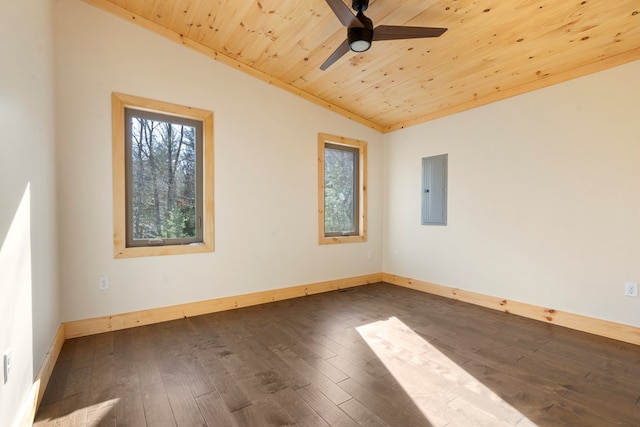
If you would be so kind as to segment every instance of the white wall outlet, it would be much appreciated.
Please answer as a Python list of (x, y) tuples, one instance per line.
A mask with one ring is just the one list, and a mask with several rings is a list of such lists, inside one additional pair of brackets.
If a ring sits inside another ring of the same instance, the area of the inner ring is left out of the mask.
[(4, 353), (3, 358), (4, 383), (6, 384), (9, 380), (10, 374), (11, 374), (12, 364), (12, 354), (11, 349), (9, 349)]
[(99, 280), (99, 289), (101, 290), (105, 290), (109, 289), (110, 284), (109, 282), (109, 278), (107, 277), (100, 277)]
[(633, 297), (638, 297), (638, 283), (626, 282), (625, 285), (625, 290), (624, 292), (626, 296)]

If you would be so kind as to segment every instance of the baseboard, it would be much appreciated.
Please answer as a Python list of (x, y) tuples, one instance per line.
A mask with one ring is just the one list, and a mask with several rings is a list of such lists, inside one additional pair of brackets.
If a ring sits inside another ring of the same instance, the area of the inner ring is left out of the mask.
[(638, 345), (640, 345), (640, 328), (632, 326), (520, 302), (473, 292), (387, 273), (374, 273), (366, 275), (271, 290), (241, 295), (126, 313), (68, 322), (63, 325), (57, 335), (55, 343), (59, 341), (58, 337), (62, 332), (65, 339), (79, 337), (178, 319), (256, 305), (331, 291), (383, 281), (392, 284), (457, 300), (516, 315)]
[(23, 427), (29, 427), (33, 425), (35, 415), (40, 404), (45, 391), (64, 342), (65, 336), (63, 323), (61, 324), (49, 348), (38, 373), (23, 405), (20, 414), (18, 426)]
[(73, 338), (145, 325), (239, 308), (294, 298), (378, 282), (382, 281), (382, 273), (375, 273), (366, 275), (296, 286), (216, 299), (121, 314), (68, 322), (64, 324), (65, 338)]
[(640, 345), (640, 328), (632, 326), (561, 311), (529, 304), (486, 295), (409, 278), (386, 273), (382, 273), (384, 282), (432, 294), (465, 302), (512, 314), (585, 332), (633, 344)]

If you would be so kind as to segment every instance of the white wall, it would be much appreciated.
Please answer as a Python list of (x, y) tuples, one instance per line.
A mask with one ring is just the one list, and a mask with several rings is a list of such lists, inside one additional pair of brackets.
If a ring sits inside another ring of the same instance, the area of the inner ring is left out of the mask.
[(0, 8), (0, 98), (0, 200), (0, 366), (3, 353), (10, 348), (13, 356), (13, 368), (9, 381), (4, 384), (0, 367), (0, 424), (9, 425), (19, 417), (19, 410), (60, 324), (58, 291), (55, 224), (56, 220), (54, 157), (55, 132), (53, 103), (54, 89), (53, 40), (53, 24), (52, 1), (24, 0), (17, 2), (3, 2)]
[[(59, 134), (61, 274), (65, 321), (94, 317), (378, 272), (382, 266), (382, 177), (382, 136), (373, 131), (107, 13), (78, 1), (64, 0), (56, 2)], [(115, 91), (214, 111), (216, 253), (131, 259), (113, 259), (110, 93)], [(317, 132), (323, 132), (369, 141), (369, 238), (367, 243), (319, 246), (317, 240)], [(111, 284), (109, 291), (98, 291), (98, 277), (109, 276)]]
[[(622, 296), (625, 281), (640, 282), (640, 140), (638, 128), (640, 117), (640, 61), (386, 135), (384, 139), (385, 192), (383, 271), (390, 273), (640, 327), (640, 299)], [(420, 226), (421, 157), (448, 152), (449, 168), (448, 226)]]

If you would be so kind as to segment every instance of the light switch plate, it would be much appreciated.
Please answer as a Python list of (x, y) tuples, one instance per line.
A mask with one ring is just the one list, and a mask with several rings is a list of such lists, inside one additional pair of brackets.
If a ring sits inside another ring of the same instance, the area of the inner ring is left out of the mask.
[(12, 365), (12, 354), (11, 349), (9, 349), (4, 353), (3, 358), (3, 363), (4, 381), (5, 385), (8, 382), (10, 377)]

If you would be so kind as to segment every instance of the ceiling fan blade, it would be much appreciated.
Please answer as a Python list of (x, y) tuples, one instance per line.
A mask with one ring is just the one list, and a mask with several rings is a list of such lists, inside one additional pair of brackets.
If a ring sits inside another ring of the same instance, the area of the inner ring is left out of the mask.
[(330, 7), (334, 13), (343, 25), (348, 28), (355, 27), (365, 27), (360, 21), (353, 13), (345, 3), (341, 0), (325, 0)]
[(338, 47), (321, 66), (320, 69), (324, 71), (325, 70), (350, 50), (348, 40), (345, 39)]
[(373, 39), (374, 41), (387, 40), (409, 39), (416, 38), (421, 38), (438, 37), (448, 30), (445, 28), (422, 27), (400, 26), (380, 25), (374, 29)]

